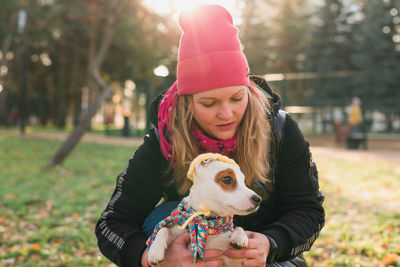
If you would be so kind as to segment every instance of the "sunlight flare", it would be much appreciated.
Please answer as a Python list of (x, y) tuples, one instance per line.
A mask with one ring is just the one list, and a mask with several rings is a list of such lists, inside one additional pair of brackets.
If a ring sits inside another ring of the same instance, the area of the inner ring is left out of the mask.
[(192, 1), (184, 0), (144, 0), (145, 5), (152, 9), (156, 12), (162, 15), (166, 15), (171, 14), (177, 21), (179, 13), (183, 10), (189, 9), (194, 7), (199, 4), (218, 4), (226, 8), (234, 17), (239, 14), (238, 2), (241, 1), (233, 0), (221, 0), (217, 1), (203, 0), (190, 0)]

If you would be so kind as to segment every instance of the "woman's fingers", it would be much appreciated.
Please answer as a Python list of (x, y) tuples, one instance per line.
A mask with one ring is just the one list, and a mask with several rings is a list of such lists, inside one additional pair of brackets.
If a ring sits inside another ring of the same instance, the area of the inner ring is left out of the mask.
[(242, 264), (243, 267), (250, 267), (265, 266), (266, 262), (261, 263), (259, 262), (255, 259), (249, 259), (245, 260)]
[(209, 259), (218, 258), (223, 256), (223, 252), (221, 250), (215, 249), (206, 249), (204, 252), (204, 258), (205, 260)]
[(230, 246), (228, 250), (224, 251), (225, 255), (232, 258), (245, 258), (249, 261), (248, 266), (260, 266), (260, 264), (265, 266), (266, 256), (267, 258), (267, 252), (269, 248), (269, 244), (268, 240), (264, 235), (254, 232), (246, 231), (248, 238), (248, 244), (247, 248), (239, 250), (231, 247)]
[(172, 243), (175, 243), (181, 245), (187, 246), (187, 245), (190, 241), (190, 235), (189, 233), (185, 231), (185, 233), (177, 237), (175, 241)]
[(243, 249), (239, 250), (239, 249), (230, 248), (230, 249), (224, 251), (224, 255), (225, 255), (232, 258), (248, 258), (252, 257), (253, 254), (254, 256), (254, 253), (252, 249)]
[[(192, 266), (199, 266), (210, 267), (219, 266), (223, 264), (223, 260), (218, 258), (223, 256), (223, 252), (221, 250), (215, 249), (205, 249), (203, 257), (204, 255), (205, 262)], [(193, 260), (193, 256), (192, 254), (187, 248), (188, 243), (190, 243), (190, 235), (187, 231), (185, 233), (179, 236), (173, 243), (174, 246), (177, 246), (183, 248), (179, 251), (180, 256), (183, 260), (188, 261), (188, 262)]]
[(225, 255), (232, 258), (250, 258), (254, 256), (258, 247), (258, 242), (254, 242), (254, 240), (250, 239), (249, 239), (247, 248), (242, 249), (238, 249), (234, 248), (229, 245), (229, 246), (228, 250), (224, 251), (224, 255)]
[(198, 267), (218, 267), (220, 266), (225, 262), (220, 258), (216, 259), (215, 259), (208, 261), (206, 261), (202, 263), (193, 264), (193, 266)]

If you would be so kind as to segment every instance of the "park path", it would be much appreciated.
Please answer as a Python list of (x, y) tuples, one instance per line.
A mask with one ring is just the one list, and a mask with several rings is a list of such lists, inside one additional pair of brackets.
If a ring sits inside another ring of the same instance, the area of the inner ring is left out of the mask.
[[(319, 136), (319, 138), (307, 137), (311, 145), (311, 150), (314, 155), (319, 156), (323, 156), (354, 161), (362, 161), (366, 159), (370, 159), (379, 161), (383, 161), (387, 160), (395, 163), (400, 164), (400, 151), (398, 147), (400, 143), (399, 141), (394, 142), (390, 145), (387, 144), (380, 149), (375, 146), (369, 150), (349, 150), (341, 146), (335, 146), (329, 137), (323, 142)], [(130, 137), (106, 136), (102, 134), (90, 133), (86, 133), (81, 141), (86, 142), (102, 144), (118, 145), (132, 147), (138, 147), (143, 141), (143, 137)], [(68, 133), (45, 131), (28, 131), (26, 134), (27, 137), (44, 139), (57, 140), (61, 141), (67, 139)], [(17, 130), (8, 130), (0, 129), (0, 135), (21, 136)], [(392, 146), (393, 150), (389, 147)]]
[(400, 151), (390, 150), (384, 149), (386, 150), (350, 150), (340, 147), (331, 147), (311, 146), (311, 150), (313, 154), (318, 156), (322, 156), (335, 159), (341, 159), (349, 161), (362, 162), (366, 160), (366, 159), (378, 162), (384, 161), (388, 161), (396, 164), (400, 164)]
[[(102, 134), (89, 133), (85, 133), (82, 139), (83, 142), (103, 144), (118, 145), (131, 147), (138, 146), (142, 143), (143, 137), (139, 138), (135, 138), (131, 137), (127, 138), (126, 137), (110, 136), (106, 136)], [(28, 131), (25, 136), (33, 138), (47, 139), (52, 140), (58, 140), (62, 141), (66, 139), (69, 133), (56, 132), (46, 131)], [(21, 136), (18, 130), (4, 130), (0, 129), (0, 136), (2, 135), (17, 136)]]

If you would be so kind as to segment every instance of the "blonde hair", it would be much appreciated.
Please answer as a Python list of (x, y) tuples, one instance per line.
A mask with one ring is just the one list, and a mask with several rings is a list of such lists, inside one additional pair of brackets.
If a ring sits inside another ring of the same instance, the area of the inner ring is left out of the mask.
[[(269, 145), (271, 133), (271, 128), (267, 116), (267, 111), (264, 109), (270, 109), (268, 99), (263, 90), (253, 83), (248, 88), (248, 103), (242, 121), (238, 127), (237, 148), (235, 154), (235, 159), (245, 176), (246, 185), (250, 186), (255, 180), (264, 183), (268, 180), (267, 175), (270, 169), (269, 160)], [(174, 177), (171, 182), (175, 183), (178, 187), (178, 193), (184, 195), (188, 193), (192, 183), (187, 177), (187, 173), (191, 162), (199, 153), (199, 148), (191, 133), (190, 126), (194, 123), (193, 104), (192, 95), (179, 95), (177, 101), (176, 106), (172, 114), (171, 120), (172, 150), (172, 158), (169, 170), (174, 170)]]

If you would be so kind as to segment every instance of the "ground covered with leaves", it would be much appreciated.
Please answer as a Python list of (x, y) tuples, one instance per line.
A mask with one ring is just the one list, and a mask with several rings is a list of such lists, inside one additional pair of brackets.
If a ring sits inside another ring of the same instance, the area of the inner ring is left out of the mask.
[(330, 151), (326, 150), (314, 152), (314, 157), (319, 169), (320, 184), (326, 196), (324, 205), (326, 212), (326, 224), (311, 251), (305, 255), (311, 266), (400, 266), (400, 153), (390, 152), (391, 158), (380, 158), (364, 152), (353, 152), (337, 150)]
[[(52, 169), (46, 169), (46, 164), (59, 145), (60, 141), (50, 141), (41, 139), (1, 136), (0, 144), (0, 266), (114, 266), (98, 252), (94, 231), (94, 226), (111, 195), (117, 174), (125, 168), (128, 158), (133, 152), (133, 148), (117, 146), (82, 143), (75, 149), (63, 166)], [(315, 266), (400, 266), (400, 165), (393, 161), (385, 161), (370, 157), (339, 156), (334, 153), (323, 153), (314, 155), (320, 172), (320, 182), (325, 194), (326, 224), (312, 250), (305, 255), (310, 265)]]
[(102, 256), (97, 247), (94, 231), (95, 224), (111, 195), (117, 174), (124, 169), (130, 156), (133, 152), (133, 148), (104, 145), (81, 143), (72, 153), (63, 166), (52, 169), (46, 169), (46, 165), (49, 159), (59, 146), (60, 142), (39, 139), (1, 136), (0, 142), (0, 266), (106, 266), (111, 263)]

